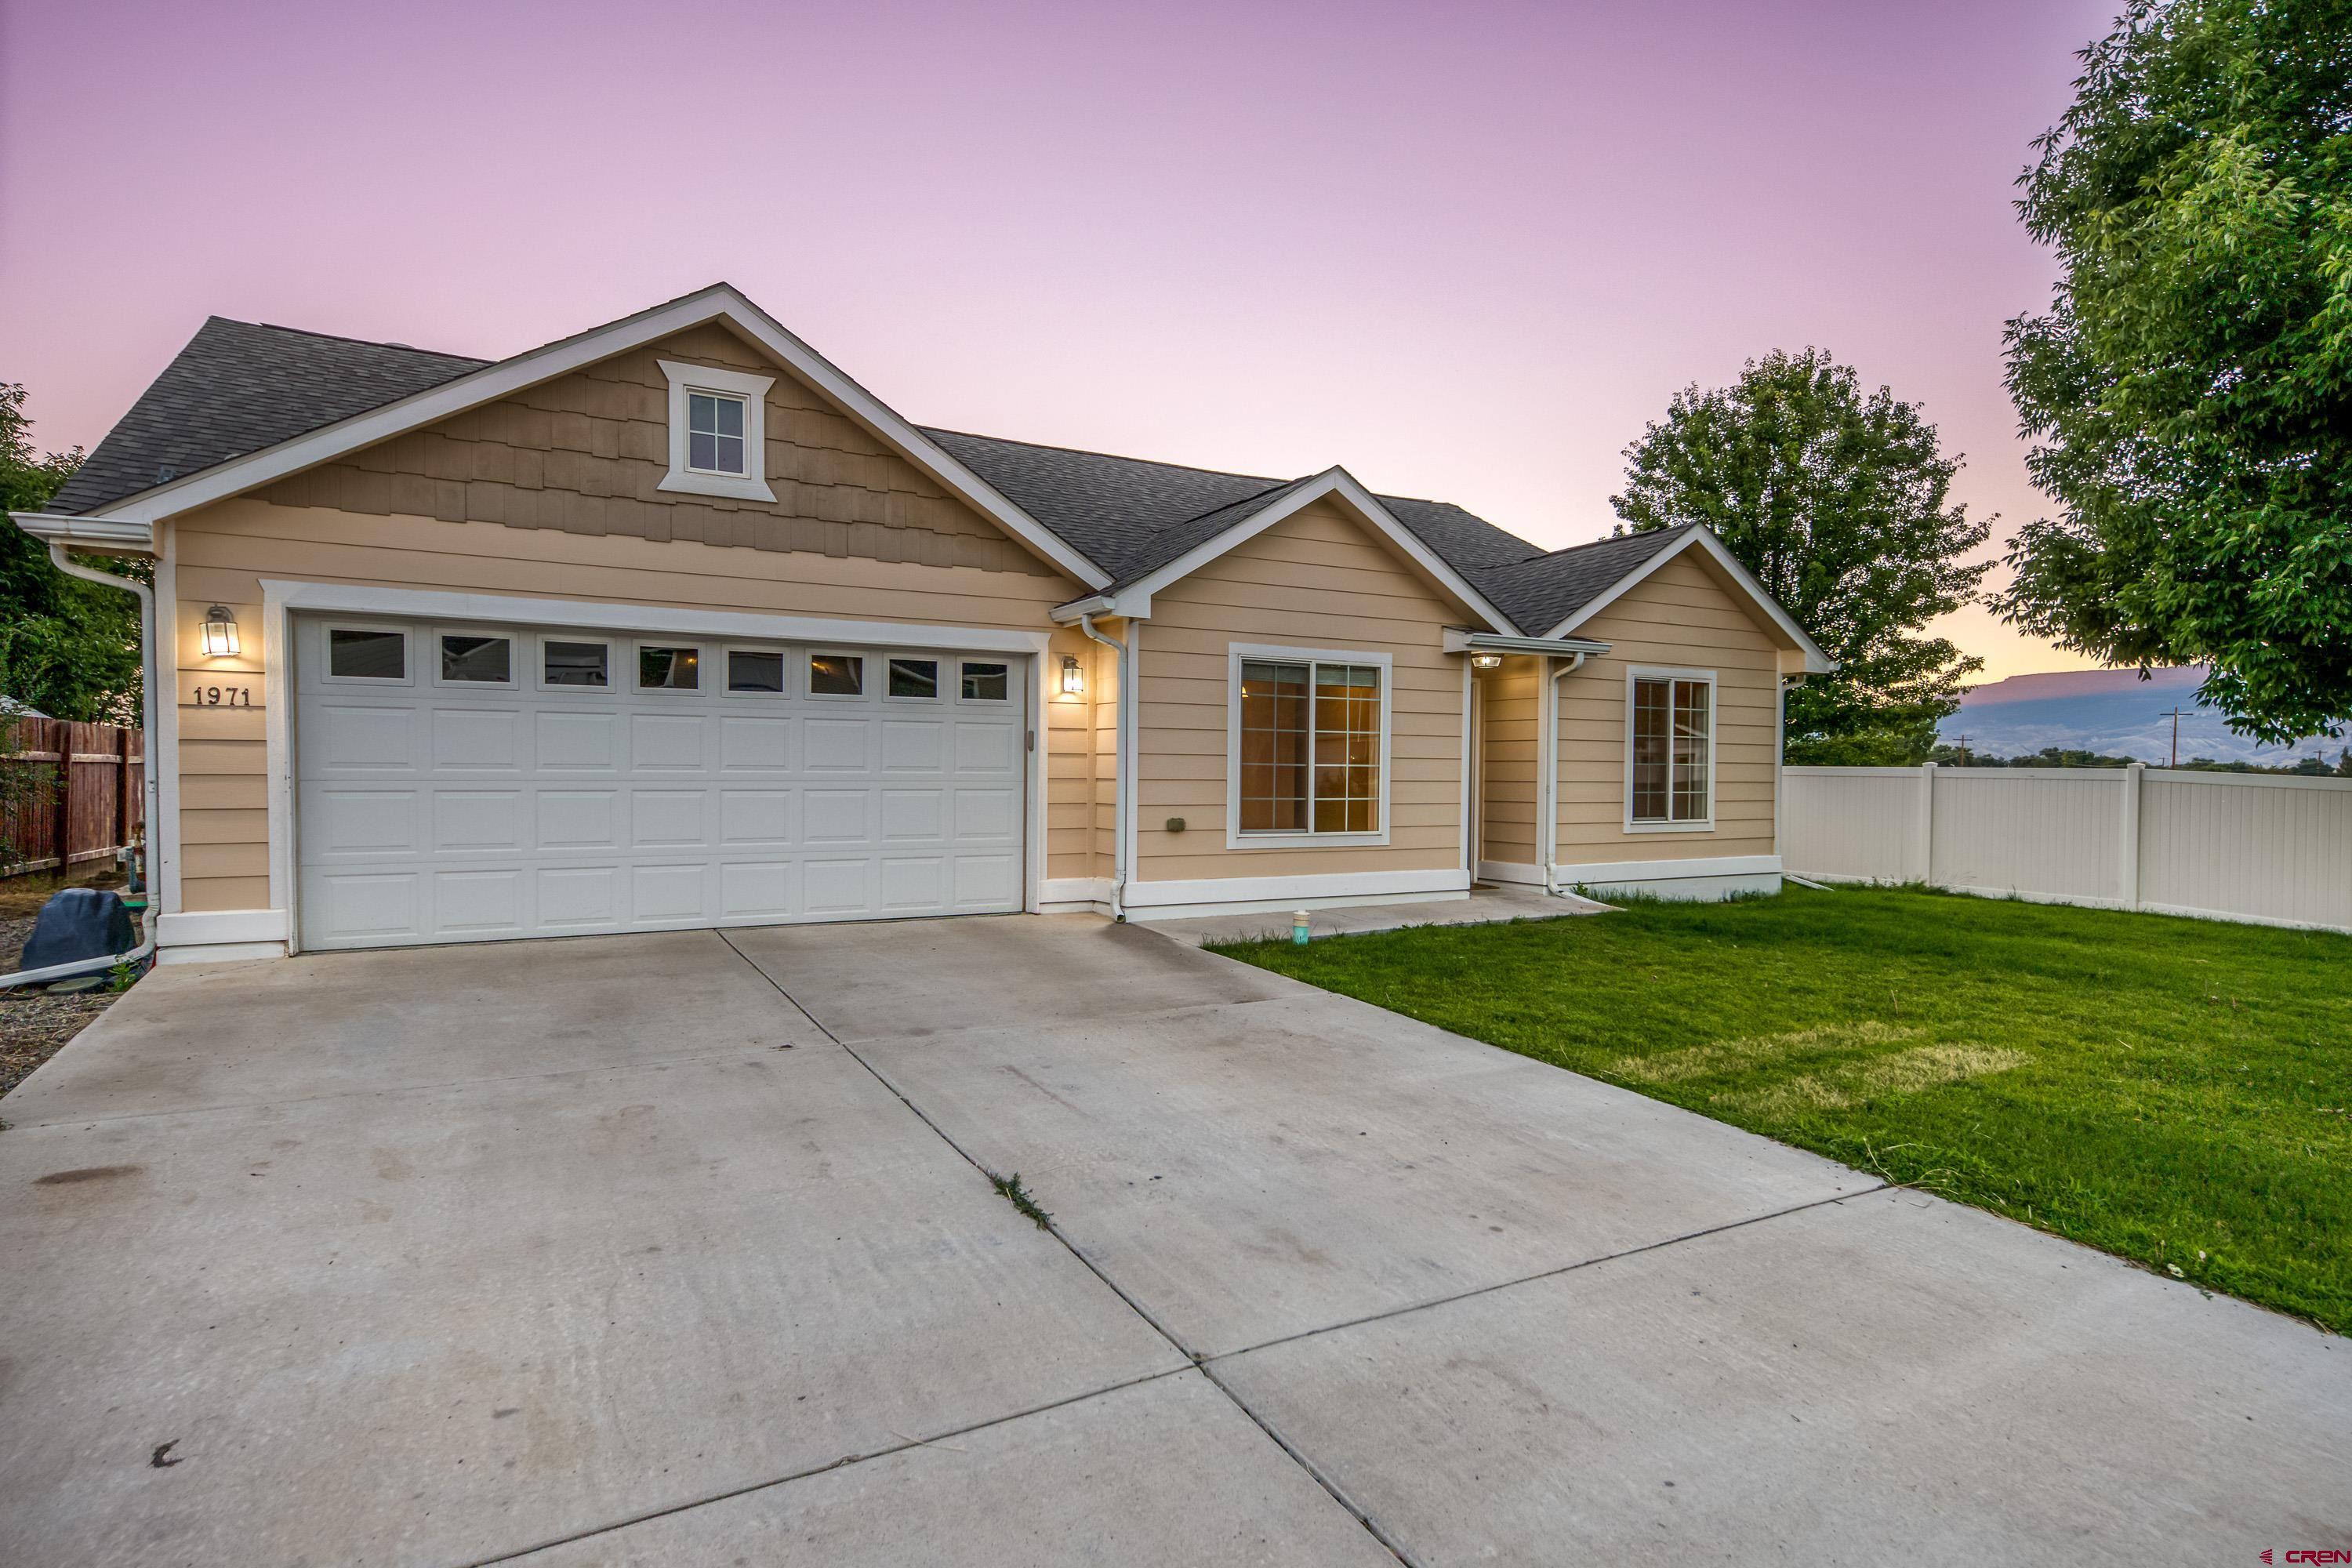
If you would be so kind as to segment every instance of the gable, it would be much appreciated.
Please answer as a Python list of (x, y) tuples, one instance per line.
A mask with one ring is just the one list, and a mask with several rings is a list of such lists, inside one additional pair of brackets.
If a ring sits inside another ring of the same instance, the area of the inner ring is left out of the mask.
[[(1619, 658), (1644, 662), (1707, 665), (1727, 655), (1744, 662), (1773, 667), (1788, 640), (1700, 552), (1685, 550), (1668, 560), (1594, 616), (1576, 635), (1609, 642)], [(1670, 654), (1675, 647), (1688, 650), (1683, 657)]]
[(1156, 594), (1154, 625), (1171, 620), (1170, 605), (1216, 605), (1233, 630), (1268, 635), (1310, 626), (1316, 637), (1347, 642), (1350, 626), (1360, 638), (1375, 622), (1380, 637), (1435, 646), (1444, 627), (1461, 619), (1459, 611), (1394, 551), (1387, 539), (1328, 498), (1315, 501), (1171, 583)]
[[(254, 493), (271, 504), (607, 535), (1060, 576), (1016, 540), (868, 432), (799, 377), (718, 322), (703, 323), (274, 482)], [(775, 378), (766, 398), (766, 472), (774, 502), (661, 490), (668, 462), (668, 381), (658, 362), (666, 358)]]

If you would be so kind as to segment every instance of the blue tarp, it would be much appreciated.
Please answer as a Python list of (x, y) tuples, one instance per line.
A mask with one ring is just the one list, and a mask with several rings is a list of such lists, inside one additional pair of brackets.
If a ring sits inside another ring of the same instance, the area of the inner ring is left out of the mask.
[(31, 970), (110, 956), (135, 948), (139, 941), (131, 914), (120, 895), (110, 890), (67, 889), (53, 896), (39, 911), (33, 934), (24, 947), (17, 967)]

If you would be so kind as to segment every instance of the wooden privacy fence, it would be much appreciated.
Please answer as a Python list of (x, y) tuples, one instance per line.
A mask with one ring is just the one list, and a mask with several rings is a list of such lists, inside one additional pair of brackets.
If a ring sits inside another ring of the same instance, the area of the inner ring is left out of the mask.
[(1790, 873), (1828, 880), (1922, 882), (1959, 891), (2292, 926), (2352, 931), (2352, 780), (2164, 769), (1939, 768), (1790, 767), (1784, 770), (1781, 857)]
[(46, 719), (0, 720), (0, 765), (31, 777), (32, 788), (12, 792), (0, 802), (0, 830), (13, 851), (0, 866), (0, 877), (45, 870), (60, 872), (77, 863), (110, 858), (117, 848), (130, 842), (143, 820), (143, 745), (139, 729)]

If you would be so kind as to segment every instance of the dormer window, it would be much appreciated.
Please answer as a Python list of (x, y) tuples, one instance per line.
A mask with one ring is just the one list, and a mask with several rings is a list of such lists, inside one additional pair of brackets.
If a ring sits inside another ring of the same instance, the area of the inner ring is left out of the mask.
[(764, 410), (766, 395), (775, 379), (662, 359), (659, 363), (669, 382), (669, 466), (659, 488), (664, 490), (772, 501), (774, 497), (764, 479)]
[(689, 390), (688, 396), (688, 467), (693, 472), (741, 477), (745, 470), (744, 432), (747, 400), (735, 395)]

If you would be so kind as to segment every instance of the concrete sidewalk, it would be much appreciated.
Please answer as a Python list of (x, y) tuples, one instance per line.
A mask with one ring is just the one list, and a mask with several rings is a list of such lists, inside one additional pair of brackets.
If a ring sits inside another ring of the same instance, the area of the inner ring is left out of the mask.
[[(1649, 1100), (1232, 963), (1135, 926), (1012, 917), (432, 949), (155, 973), (0, 1106), (0, 1562), (781, 1563), (1438, 1563), (1685, 1557), (1835, 1562), (2206, 1563), (2352, 1539), (2352, 1361), (2346, 1342)], [(1033, 1226), (989, 1184), (1016, 1173), (1053, 1225)]]

